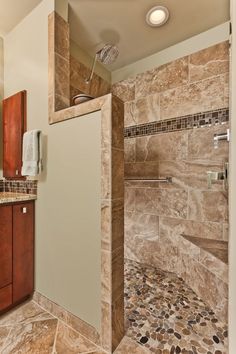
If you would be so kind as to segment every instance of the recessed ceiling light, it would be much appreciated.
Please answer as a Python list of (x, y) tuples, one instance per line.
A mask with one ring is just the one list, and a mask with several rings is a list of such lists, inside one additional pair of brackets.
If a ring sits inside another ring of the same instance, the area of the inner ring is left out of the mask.
[(157, 27), (161, 26), (166, 23), (169, 17), (169, 12), (167, 8), (162, 6), (155, 6), (149, 10), (146, 16), (146, 21), (148, 24), (149, 25), (153, 27)]

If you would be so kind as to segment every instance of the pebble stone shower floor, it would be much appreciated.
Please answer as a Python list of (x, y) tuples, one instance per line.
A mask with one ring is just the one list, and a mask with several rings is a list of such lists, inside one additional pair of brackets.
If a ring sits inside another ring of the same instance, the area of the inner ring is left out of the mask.
[(167, 272), (131, 261), (126, 260), (125, 265), (125, 305), (127, 336), (130, 337), (153, 353), (158, 354), (227, 354), (227, 340), (228, 334), (226, 324), (221, 323), (214, 313), (212, 309), (208, 307), (184, 281), (173, 273)]

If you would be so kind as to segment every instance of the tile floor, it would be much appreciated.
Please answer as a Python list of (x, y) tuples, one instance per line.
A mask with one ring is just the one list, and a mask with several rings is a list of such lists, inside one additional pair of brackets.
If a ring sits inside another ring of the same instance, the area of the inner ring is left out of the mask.
[(134, 339), (152, 352), (158, 354), (173, 354), (177, 353), (190, 354), (227, 354), (227, 336), (228, 338), (227, 326), (218, 319), (210, 308), (185, 284), (183, 280), (172, 273), (166, 272), (130, 261), (126, 261), (125, 266), (125, 298), (127, 334), (130, 338)]
[[(125, 262), (125, 277), (126, 281), (125, 292), (126, 314), (127, 334), (115, 352), (115, 354), (181, 354), (227, 354), (227, 328), (215, 316), (213, 311), (203, 303), (189, 287), (182, 280), (172, 273), (165, 272), (130, 261)], [(0, 317), (0, 354), (105, 354), (102, 350), (84, 337), (44, 310), (31, 300), (5, 315)]]
[[(0, 317), (0, 353), (3, 354), (85, 354), (106, 354), (103, 350), (53, 316), (44, 310), (32, 301), (22, 305), (5, 315)], [(120, 345), (114, 354), (147, 354), (147, 350), (127, 337), (125, 337)]]

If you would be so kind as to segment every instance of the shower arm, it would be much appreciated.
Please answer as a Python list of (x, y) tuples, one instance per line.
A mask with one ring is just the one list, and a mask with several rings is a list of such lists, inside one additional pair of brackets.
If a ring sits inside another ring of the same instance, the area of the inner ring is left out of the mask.
[(94, 58), (92, 67), (89, 78), (87, 78), (85, 82), (87, 83), (85, 84), (89, 84), (91, 82), (94, 72), (95, 67), (97, 60), (97, 59), (99, 55), (99, 53), (96, 53)]

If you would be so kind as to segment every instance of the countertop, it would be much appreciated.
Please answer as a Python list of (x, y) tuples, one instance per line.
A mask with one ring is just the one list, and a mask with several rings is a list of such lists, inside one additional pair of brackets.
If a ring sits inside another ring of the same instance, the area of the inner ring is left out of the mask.
[(17, 202), (33, 200), (36, 200), (37, 198), (38, 197), (34, 194), (30, 194), (11, 192), (0, 192), (0, 204), (10, 203)]

